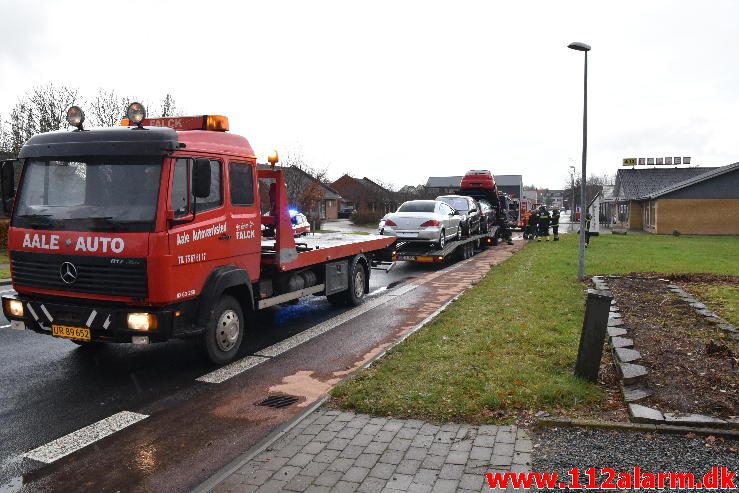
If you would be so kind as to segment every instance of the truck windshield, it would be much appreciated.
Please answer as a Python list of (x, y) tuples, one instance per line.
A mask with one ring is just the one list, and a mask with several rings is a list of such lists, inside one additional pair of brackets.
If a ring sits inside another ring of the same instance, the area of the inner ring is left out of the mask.
[(17, 227), (85, 231), (153, 231), (156, 212), (162, 165), (162, 158), (78, 158), (74, 160), (30, 160), (26, 162), (13, 216), (13, 225)]

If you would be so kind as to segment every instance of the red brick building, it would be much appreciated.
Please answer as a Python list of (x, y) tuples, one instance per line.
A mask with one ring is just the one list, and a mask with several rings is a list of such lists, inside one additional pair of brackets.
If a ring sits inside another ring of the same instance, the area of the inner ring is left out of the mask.
[(339, 212), (342, 217), (348, 217), (352, 212), (357, 211), (360, 213), (374, 213), (380, 216), (396, 210), (399, 204), (395, 192), (383, 187), (375, 182), (366, 177), (359, 179), (346, 174), (331, 184), (331, 187), (339, 193), (342, 198)]

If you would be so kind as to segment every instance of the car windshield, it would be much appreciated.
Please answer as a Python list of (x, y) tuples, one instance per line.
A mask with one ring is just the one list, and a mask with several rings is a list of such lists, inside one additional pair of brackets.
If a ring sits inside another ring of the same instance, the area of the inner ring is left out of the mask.
[(35, 228), (86, 231), (153, 231), (156, 214), (162, 164), (161, 158), (129, 158), (123, 159), (99, 158), (78, 158), (74, 160), (30, 160), (26, 162), (14, 212), (13, 226)]
[(439, 199), (449, 205), (456, 210), (461, 211), (467, 211), (469, 207), (466, 199), (459, 197), (443, 197)]
[(397, 212), (434, 212), (435, 208), (435, 203), (431, 201), (416, 201), (412, 202), (407, 202), (401, 205)]

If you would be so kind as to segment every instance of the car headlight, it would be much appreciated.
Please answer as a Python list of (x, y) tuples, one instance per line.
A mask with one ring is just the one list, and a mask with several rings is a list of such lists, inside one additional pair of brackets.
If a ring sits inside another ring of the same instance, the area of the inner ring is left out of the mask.
[(156, 315), (149, 313), (129, 313), (127, 317), (127, 322), (128, 328), (132, 330), (145, 331), (151, 330), (157, 328), (157, 319)]

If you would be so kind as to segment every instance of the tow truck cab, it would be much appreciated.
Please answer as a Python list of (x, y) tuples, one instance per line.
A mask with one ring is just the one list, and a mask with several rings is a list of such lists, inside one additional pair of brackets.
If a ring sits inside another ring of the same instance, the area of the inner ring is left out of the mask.
[[(8, 243), (13, 286), (18, 295), (2, 297), (3, 310), (12, 327), (67, 338), (83, 345), (105, 342), (150, 343), (175, 337), (202, 336), (209, 358), (218, 364), (233, 360), (243, 337), (245, 318), (268, 298), (281, 295), (287, 301), (306, 294), (331, 294), (334, 301), (359, 302), (368, 286), (371, 252), (390, 246), (386, 239), (342, 246), (341, 251), (323, 250), (322, 255), (300, 256), (298, 252), (312, 249), (295, 244), (287, 204), (284, 180), (281, 170), (257, 170), (256, 156), (246, 138), (228, 133), (228, 119), (218, 116), (148, 119), (129, 108), (129, 119), (119, 128), (83, 130), (52, 132), (33, 136), (19, 151), (22, 170), (16, 193), (8, 163), (3, 164), (3, 204), (13, 204)], [(258, 188), (260, 179), (271, 181), (271, 212), (262, 217)], [(277, 232), (275, 240), (264, 243), (260, 225), (270, 224)], [(362, 289), (351, 293), (356, 265), (360, 264)], [(331, 284), (328, 269), (345, 269)]]

